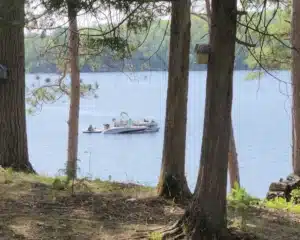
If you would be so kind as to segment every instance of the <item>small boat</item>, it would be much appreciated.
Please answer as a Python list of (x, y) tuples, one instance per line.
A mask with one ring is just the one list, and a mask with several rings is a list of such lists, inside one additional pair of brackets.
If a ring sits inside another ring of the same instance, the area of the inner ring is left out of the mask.
[(94, 128), (91, 124), (86, 131), (85, 129), (83, 132), (84, 133), (90, 133), (88, 134), (95, 133), (101, 133), (104, 131), (101, 129)]
[[(158, 132), (160, 128), (159, 128), (157, 123), (155, 120), (151, 119), (144, 119), (140, 121), (134, 121), (130, 118), (129, 117), (127, 113), (123, 112), (121, 114), (121, 119), (120, 121), (116, 121), (116, 119), (112, 119), (112, 126), (109, 124), (104, 124), (104, 128), (103, 133), (106, 134), (127, 134), (146, 133), (153, 133)], [(124, 119), (124, 115), (128, 117), (128, 120)]]
[(90, 133), (88, 134), (95, 133), (101, 133), (104, 131), (101, 129), (95, 129), (91, 131), (87, 130), (84, 130), (83, 133)]

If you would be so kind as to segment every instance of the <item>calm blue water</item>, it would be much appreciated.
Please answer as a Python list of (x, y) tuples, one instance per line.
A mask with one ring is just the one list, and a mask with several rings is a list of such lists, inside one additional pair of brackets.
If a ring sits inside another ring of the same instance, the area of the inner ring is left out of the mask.
[[(82, 99), (80, 115), (79, 154), (79, 175), (84, 176), (89, 176), (106, 180), (111, 176), (112, 180), (137, 182), (154, 186), (157, 182), (159, 174), (161, 162), (167, 81), (167, 72), (141, 72), (127, 75), (123, 73), (82, 74), (81, 78), (86, 82), (98, 82), (100, 86), (97, 99), (92, 98)], [(267, 75), (260, 80), (250, 81), (245, 80), (247, 72), (239, 71), (234, 74), (234, 89), (233, 122), (240, 165), (241, 181), (250, 193), (260, 197), (264, 197), (270, 182), (286, 176), (291, 170), (291, 124), (289, 87)], [(64, 168), (67, 154), (67, 130), (68, 104), (62, 101), (49, 105), (44, 105), (42, 111), (34, 116), (27, 116), (30, 159), (36, 170), (40, 173), (51, 175), (59, 174), (59, 169)], [(206, 72), (190, 72), (188, 112), (186, 167), (187, 177), (190, 187), (194, 189), (198, 171), (202, 133)], [(101, 127), (104, 122), (110, 122), (113, 117), (119, 117), (120, 111), (127, 111), (132, 118), (142, 118), (146, 116), (153, 116), (161, 124), (162, 130), (156, 134), (134, 135), (85, 135), (80, 132), (91, 124)], [(289, 81), (290, 76), (288, 72), (280, 72), (276, 75), (285, 81)], [(27, 75), (27, 83), (34, 81), (36, 75)], [(40, 75), (42, 80), (50, 75)]]

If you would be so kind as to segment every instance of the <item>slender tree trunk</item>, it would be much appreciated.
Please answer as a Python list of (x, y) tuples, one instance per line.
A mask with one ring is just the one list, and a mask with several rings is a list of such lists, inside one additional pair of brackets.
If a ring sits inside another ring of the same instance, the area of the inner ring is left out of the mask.
[(294, 48), (292, 51), (292, 77), (293, 97), (292, 116), (293, 114), (292, 120), (293, 132), (293, 170), (294, 174), (300, 176), (300, 34), (300, 0), (293, 0), (292, 28), (292, 44)]
[(72, 3), (72, 0), (67, 1), (68, 8), (69, 30), (69, 53), (71, 73), (71, 87), (70, 102), (69, 119), (68, 123), (69, 127), (68, 138), (68, 150), (67, 173), (68, 179), (72, 179), (76, 178), (77, 168), (78, 141), (78, 125), (79, 119), (80, 97), (80, 75), (78, 63), (79, 40), (79, 36), (77, 22), (77, 13), (76, 4)]
[(13, 0), (9, 1), (5, 0), (0, 0), (0, 64), (4, 64), (8, 66), (9, 72), (9, 78), (7, 82), (0, 82), (0, 161), (0, 165), (5, 168), (11, 167), (15, 170), (20, 171), (34, 172), (33, 168), (29, 161), (28, 155), (26, 121), (25, 100), (25, 93), (24, 42), (24, 0)]
[(240, 185), (240, 177), (239, 170), (238, 157), (236, 149), (234, 134), (234, 131), (232, 123), (232, 117), (231, 119), (230, 128), (231, 132), (229, 146), (229, 150), (228, 155), (229, 153), (228, 160), (228, 170), (229, 174), (230, 184), (231, 189), (235, 187), (235, 184)]
[[(240, 178), (239, 169), (238, 160), (235, 142), (234, 133), (232, 122), (232, 116), (231, 119), (231, 125), (230, 123), (231, 132), (229, 150), (228, 155), (229, 153), (228, 162), (228, 169), (230, 181), (230, 185), (231, 189), (234, 188), (235, 184), (241, 185), (240, 184)], [(209, 28), (209, 32), (210, 34), (211, 22), (211, 7), (210, 0), (205, 0), (206, 5), (207, 19)]]
[(210, 34), (211, 24), (211, 7), (210, 0), (205, 0), (206, 10), (207, 15), (208, 29), (209, 34)]
[(189, 239), (202, 240), (222, 240), (227, 233), (226, 189), (227, 185), (228, 157), (229, 146), (232, 102), (233, 86), (233, 76), (236, 30), (236, 22), (237, 0), (212, 0), (211, 32), (210, 43), (212, 49), (208, 66), (208, 70), (206, 90), (205, 115), (202, 144), (200, 165), (197, 183), (197, 188), (192, 202), (182, 218), (176, 225), (181, 229), (176, 229), (165, 233), (164, 237), (174, 236), (174, 231), (178, 236), (178, 232), (184, 232), (191, 236)]
[(185, 175), (185, 159), (186, 137), (187, 111), (188, 85), (189, 63), (190, 33), (191, 22), (190, 19), (190, 0), (180, 0), (176, 2), (172, 2), (171, 33), (169, 59), (169, 68), (166, 115), (164, 139), (163, 156), (160, 177), (158, 187), (158, 195), (168, 198), (182, 199), (187, 197), (191, 197), (191, 193), (188, 187)]

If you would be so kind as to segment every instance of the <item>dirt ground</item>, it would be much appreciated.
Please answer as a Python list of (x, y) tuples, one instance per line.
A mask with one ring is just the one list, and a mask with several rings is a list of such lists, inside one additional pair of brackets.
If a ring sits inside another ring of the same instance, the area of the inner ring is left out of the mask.
[[(96, 181), (95, 182), (83, 181), (76, 183), (74, 189), (76, 194), (72, 195), (71, 189), (58, 191), (59, 187), (53, 185), (53, 179), (28, 175), (15, 174), (9, 175), (0, 173), (0, 240), (11, 240), (15, 239), (38, 240), (58, 239), (63, 240), (95, 240), (132, 239), (137, 231), (148, 231), (171, 224), (177, 220), (183, 212), (183, 207), (156, 197), (153, 189), (132, 184), (126, 184)], [(264, 209), (253, 209), (245, 213), (246, 223), (243, 230), (256, 234), (257, 239), (300, 240), (300, 216), (276, 211), (271, 211)], [(229, 209), (229, 216), (232, 226), (240, 227), (240, 215)], [(148, 239), (159, 239), (159, 236), (150, 235)]]

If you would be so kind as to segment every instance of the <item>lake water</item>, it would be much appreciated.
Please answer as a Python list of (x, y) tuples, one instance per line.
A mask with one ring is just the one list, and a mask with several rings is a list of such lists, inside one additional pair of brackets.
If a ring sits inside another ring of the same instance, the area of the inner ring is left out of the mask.
[[(167, 72), (143, 72), (130, 74), (118, 73), (102, 73), (82, 74), (81, 78), (86, 82), (99, 82), (98, 98), (82, 99), (80, 112), (79, 155), (79, 175), (106, 180), (110, 178), (117, 181), (135, 182), (155, 186), (158, 180), (161, 162), (167, 85)], [(246, 81), (247, 71), (237, 71), (234, 75), (233, 121), (240, 166), (241, 181), (250, 193), (260, 197), (264, 197), (271, 181), (278, 180), (291, 172), (291, 120), (290, 107), (291, 101), (289, 85), (280, 82), (269, 76), (264, 76), (261, 80)], [(30, 160), (37, 171), (42, 174), (55, 175), (59, 174), (59, 170), (64, 168), (67, 154), (67, 131), (68, 103), (61, 101), (50, 105), (44, 105), (42, 111), (36, 115), (27, 117)], [(188, 112), (186, 167), (188, 183), (193, 191), (196, 182), (199, 164), (205, 95), (206, 72), (190, 72)], [(120, 111), (125, 111), (133, 118), (153, 117), (161, 124), (161, 131), (155, 134), (125, 135), (81, 134), (82, 130), (87, 128), (90, 123), (101, 128), (103, 123), (110, 122), (113, 117), (119, 117)], [(280, 72), (276, 74), (281, 80), (289, 82), (290, 72)], [(27, 83), (35, 81), (35, 75), (26, 75)], [(42, 80), (50, 75), (39, 75)]]

